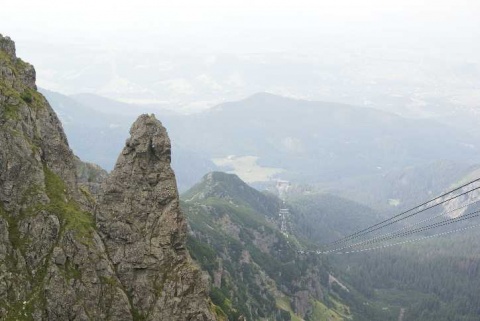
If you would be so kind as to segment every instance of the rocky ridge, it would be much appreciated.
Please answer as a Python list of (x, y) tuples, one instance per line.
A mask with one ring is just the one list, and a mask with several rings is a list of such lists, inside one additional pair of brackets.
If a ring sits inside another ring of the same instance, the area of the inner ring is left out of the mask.
[(170, 145), (166, 131), (153, 116), (142, 115), (132, 127), (130, 138), (104, 188), (105, 192), (98, 200), (85, 188), (80, 187), (76, 173), (75, 158), (69, 146), (60, 121), (44, 97), (36, 91), (34, 67), (16, 57), (14, 41), (0, 35), (0, 320), (216, 320), (207, 296), (207, 289), (201, 273), (193, 264), (185, 248), (185, 222), (179, 209), (175, 178), (170, 166)]

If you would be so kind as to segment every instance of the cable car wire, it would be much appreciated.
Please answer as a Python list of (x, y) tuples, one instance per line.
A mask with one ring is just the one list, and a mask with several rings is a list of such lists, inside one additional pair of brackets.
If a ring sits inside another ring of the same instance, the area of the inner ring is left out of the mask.
[(387, 233), (359, 242), (331, 250), (325, 251), (327, 253), (339, 251), (354, 247), (359, 247), (359, 246), (371, 243), (376, 240), (383, 239), (389, 236), (402, 231), (411, 229), (416, 226), (446, 215), (480, 202), (480, 200), (476, 200), (451, 210), (441, 212), (441, 213), (428, 218), (397, 230)]
[(473, 225), (462, 228), (457, 229), (426, 236), (420, 238), (407, 240), (400, 242), (388, 244), (376, 247), (367, 248), (358, 250), (343, 252), (336, 252), (332, 254), (350, 254), (363, 252), (376, 250), (390, 247), (395, 246), (397, 246), (409, 243), (416, 243), (423, 240), (450, 234), (457, 232), (463, 231), (474, 228), (479, 227), (480, 227), (480, 224), (475, 224), (477, 225)]
[[(414, 234), (426, 231), (440, 227), (445, 226), (463, 221), (474, 218), (480, 216), (480, 210), (473, 212), (469, 213), (456, 218), (449, 219), (429, 225), (420, 228), (395, 235), (382, 240), (381, 241), (388, 241), (394, 239), (408, 236)], [(315, 252), (318, 254), (328, 254), (333, 253), (331, 254), (342, 253), (352, 253), (361, 252), (366, 249), (361, 249), (359, 250), (354, 250), (345, 252), (321, 251)], [(439, 235), (448, 234), (447, 232), (443, 232), (438, 234), (433, 235)], [(370, 243), (371, 244), (381, 242), (379, 241)], [(420, 239), (429, 238), (427, 236)], [(381, 248), (384, 246), (380, 246), (375, 248)], [(403, 244), (402, 242), (394, 244)], [(372, 249), (371, 247), (367, 249)]]
[(409, 218), (419, 214), (428, 210), (435, 207), (448, 202), (459, 197), (470, 193), (476, 190), (480, 189), (480, 186), (477, 187), (464, 192), (435, 204), (422, 209), (415, 212), (404, 217), (400, 217), (410, 212), (448, 195), (480, 180), (480, 178), (478, 178), (452, 190), (414, 207), (408, 210), (402, 212), (388, 219), (382, 221), (371, 226), (344, 237), (336, 241), (323, 245), (327, 247), (341, 243), (343, 243), (357, 238), (398, 222)]

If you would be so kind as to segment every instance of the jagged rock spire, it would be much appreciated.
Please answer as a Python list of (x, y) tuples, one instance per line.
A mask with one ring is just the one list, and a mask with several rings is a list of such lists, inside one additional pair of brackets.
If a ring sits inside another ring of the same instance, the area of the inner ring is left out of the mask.
[(120, 280), (131, 297), (132, 303), (137, 310), (149, 320), (214, 320), (207, 299), (207, 289), (201, 271), (193, 265), (185, 248), (186, 236), (186, 222), (179, 208), (179, 200), (174, 173), (170, 167), (171, 145), (165, 127), (152, 115), (141, 115), (133, 125), (130, 131), (131, 135), (104, 187), (104, 194), (100, 201), (97, 219), (105, 243)]

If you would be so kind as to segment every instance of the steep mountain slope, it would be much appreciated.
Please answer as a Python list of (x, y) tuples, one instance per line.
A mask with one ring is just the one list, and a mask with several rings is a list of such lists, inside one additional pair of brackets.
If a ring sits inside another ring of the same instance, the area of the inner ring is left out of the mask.
[[(122, 320), (129, 320), (129, 305), (127, 296), (116, 281), (114, 266), (110, 262), (101, 240), (94, 227), (94, 217), (88, 210), (92, 208), (76, 185), (74, 158), (57, 117), (44, 98), (36, 92), (34, 68), (15, 57), (15, 44), (8, 38), (0, 37), (0, 64), (1, 68), (0, 91), (1, 112), (0, 193), (0, 225), (2, 229), (1, 254), (0, 317), (7, 320), (52, 320), (69, 319), (73, 320), (104, 319), (108, 316)], [(98, 281), (108, 279), (114, 281), (109, 283)]]
[[(302, 253), (303, 246), (296, 239), (296, 232), (292, 230), (288, 236), (280, 233), (278, 215), (282, 202), (274, 196), (261, 193), (248, 186), (235, 175), (218, 172), (206, 174), (202, 181), (182, 196), (182, 207), (188, 218), (191, 229), (188, 245), (193, 256), (210, 275), (213, 280), (212, 299), (232, 321), (243, 317), (246, 320), (332, 320), (366, 320), (358, 310), (351, 311), (343, 302), (343, 298), (349, 295), (332, 279), (330, 265), (321, 256)], [(358, 302), (357, 297), (351, 302)]]
[[(44, 97), (36, 91), (34, 68), (16, 57), (14, 42), (0, 35), (0, 320), (158, 320), (168, 315), (169, 320), (215, 320), (200, 271), (192, 263), (185, 249), (185, 223), (178, 208), (178, 196), (170, 166), (170, 149), (168, 137), (160, 123), (150, 116), (141, 116), (132, 128), (132, 137), (107, 185), (104, 197), (97, 204), (87, 190), (78, 186), (75, 166), (76, 160), (68, 145), (61, 123)], [(133, 202), (117, 210), (114, 196), (123, 195), (127, 198), (142, 200), (141, 208)], [(151, 176), (149, 170), (144, 170), (143, 159), (148, 159), (150, 167), (161, 170), (165, 182)], [(132, 228), (131, 237), (126, 238), (118, 231)], [(117, 251), (118, 247), (139, 250), (134, 253)], [(150, 219), (146, 222), (139, 220), (143, 209)], [(159, 143), (154, 150), (146, 149), (152, 142)], [(147, 185), (141, 185), (143, 174), (148, 176)], [(146, 234), (133, 233), (139, 225)], [(139, 299), (139, 291), (147, 298), (147, 302)], [(127, 170), (135, 175), (121, 176)], [(129, 185), (144, 187), (132, 190)], [(164, 223), (159, 230), (158, 221)], [(128, 216), (128, 223), (121, 221)]]

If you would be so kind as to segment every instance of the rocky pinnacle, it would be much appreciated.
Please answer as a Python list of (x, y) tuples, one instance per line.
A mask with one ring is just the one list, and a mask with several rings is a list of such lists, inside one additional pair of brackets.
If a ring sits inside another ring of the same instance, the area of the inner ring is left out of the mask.
[(186, 221), (179, 208), (179, 198), (174, 174), (170, 166), (171, 146), (166, 130), (153, 115), (141, 115), (133, 125), (130, 131), (131, 135), (104, 187), (104, 193), (100, 200), (97, 222), (118, 277), (130, 296), (134, 307), (149, 320), (213, 320), (212, 315), (207, 304), (207, 292), (201, 271), (193, 265), (185, 247), (186, 237)]

